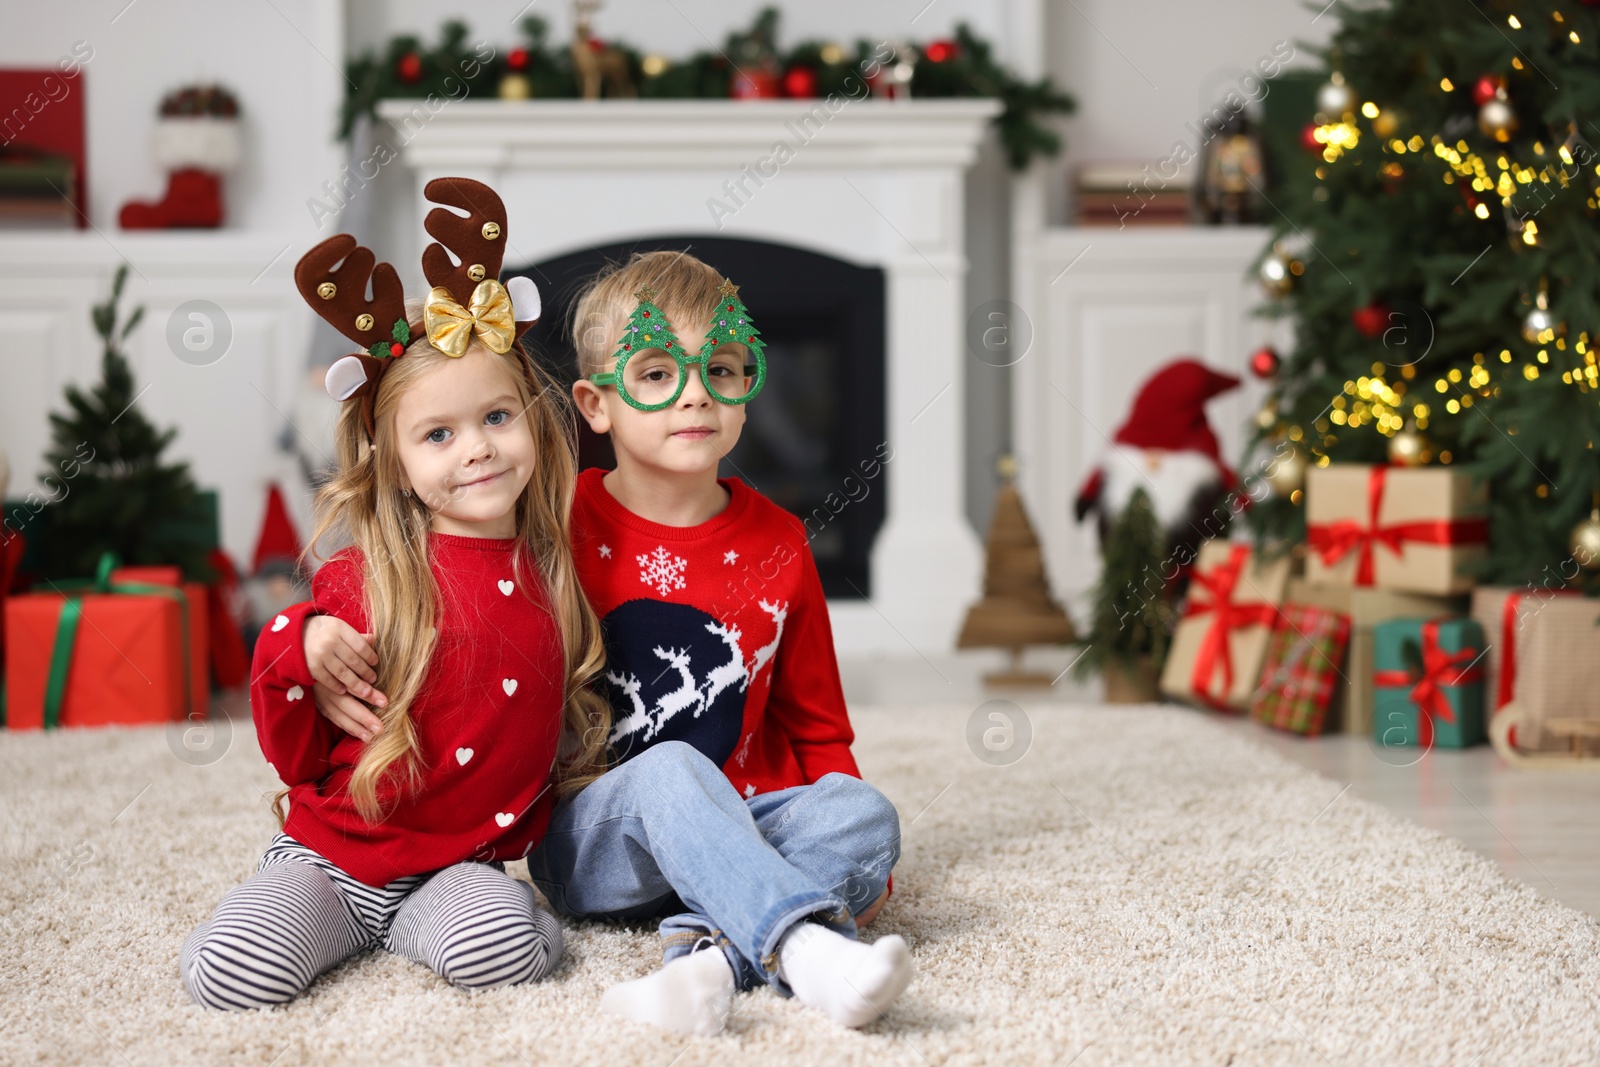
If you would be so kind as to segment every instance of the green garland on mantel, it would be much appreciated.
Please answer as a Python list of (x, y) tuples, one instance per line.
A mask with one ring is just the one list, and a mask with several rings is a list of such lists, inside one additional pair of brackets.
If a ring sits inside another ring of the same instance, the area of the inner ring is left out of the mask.
[[(875, 44), (860, 39), (852, 49), (811, 39), (784, 50), (776, 46), (778, 11), (766, 7), (748, 30), (731, 32), (723, 49), (704, 50), (676, 62), (645, 56), (624, 42), (606, 42), (625, 58), (630, 79), (643, 99), (729, 99), (736, 68), (728, 57), (755, 57), (764, 70), (778, 72), (789, 87), (812, 90), (795, 96), (862, 95), (862, 73), (877, 70), (894, 48), (889, 64), (905, 61), (912, 65), (911, 98), (986, 97), (1001, 100), (1003, 107), (995, 122), (1013, 168), (1023, 170), (1038, 156), (1054, 156), (1061, 148), (1060, 136), (1042, 121), (1049, 113), (1070, 114), (1077, 104), (1047, 78), (1029, 83), (994, 60), (991, 46), (962, 22), (953, 38), (918, 44)], [(389, 98), (463, 97), (494, 98), (503, 77), (513, 72), (523, 75), (532, 99), (560, 99), (580, 96), (569, 46), (550, 46), (546, 21), (534, 15), (521, 22), (525, 43), (508, 50), (468, 39), (468, 26), (458, 20), (444, 23), (439, 42), (429, 48), (415, 35), (394, 36), (380, 53), (371, 51), (346, 63), (348, 90), (341, 111), (339, 138), (348, 138), (358, 116), (375, 117), (377, 102)]]

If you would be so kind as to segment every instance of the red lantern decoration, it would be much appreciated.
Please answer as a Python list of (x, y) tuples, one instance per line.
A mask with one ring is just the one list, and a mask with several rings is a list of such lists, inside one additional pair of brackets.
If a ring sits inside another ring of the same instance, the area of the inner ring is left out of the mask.
[(1495, 98), (1502, 85), (1501, 78), (1486, 74), (1477, 79), (1473, 87), (1472, 94), (1475, 103), (1480, 107), (1489, 101)]
[(791, 98), (813, 98), (817, 96), (817, 77), (814, 68), (797, 65), (789, 69), (783, 76), (783, 87), (784, 95)]
[(947, 39), (941, 39), (930, 42), (923, 51), (924, 57), (931, 62), (938, 63), (944, 62), (958, 57), (960, 53), (959, 46), (955, 41)]
[(1257, 378), (1268, 379), (1275, 375), (1281, 365), (1281, 358), (1277, 351), (1270, 346), (1263, 346), (1255, 351), (1250, 358), (1250, 369)]
[(422, 59), (416, 52), (410, 52), (401, 57), (397, 65), (397, 74), (402, 81), (408, 84), (414, 84), (422, 78)]
[(526, 48), (514, 48), (507, 54), (507, 66), (511, 71), (525, 71), (529, 64), (529, 54)]
[(1382, 336), (1390, 323), (1390, 309), (1384, 303), (1376, 301), (1352, 312), (1351, 319), (1353, 325), (1362, 336), (1372, 340)]

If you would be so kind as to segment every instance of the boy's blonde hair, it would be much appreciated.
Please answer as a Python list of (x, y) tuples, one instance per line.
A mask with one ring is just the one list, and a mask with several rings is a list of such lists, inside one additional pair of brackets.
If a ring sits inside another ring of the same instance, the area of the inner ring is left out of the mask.
[(722, 299), (719, 289), (724, 277), (701, 260), (684, 252), (658, 251), (634, 254), (626, 263), (611, 263), (590, 281), (573, 309), (572, 337), (581, 376), (607, 371), (626, 324), (638, 301), (635, 293), (647, 284), (657, 293), (653, 302), (664, 312), (675, 334), (708, 326)]
[[(345, 403), (336, 429), (338, 472), (316, 495), (317, 522), (305, 555), (311, 560), (320, 541), (337, 530), (363, 552), (366, 614), (379, 658), (376, 686), (390, 698), (377, 713), (383, 725), (376, 739), (364, 747), (348, 786), (359, 813), (371, 823), (385, 817), (378, 798), (379, 787), (392, 770), (399, 772), (403, 789), (420, 782), (418, 736), (410, 709), (426, 679), (437, 640), (436, 621), (441, 612), (440, 592), (427, 557), (432, 514), (419, 496), (402, 493), (402, 468), (397, 451), (395, 413), (401, 396), (428, 371), (453, 359), (435, 348), (418, 325), (412, 326), (417, 340), (385, 371), (373, 402), (374, 439), (368, 440), (358, 403)], [(572, 413), (557, 385), (541, 369), (512, 351), (497, 355), (474, 338), (467, 350), (500, 360), (511, 373), (537, 453), (535, 472), (516, 505), (516, 535), (522, 546), (513, 559), (519, 589), (531, 589), (522, 571), (525, 556), (535, 561), (563, 647), (565, 678), (561, 753), (554, 772), (559, 794), (574, 793), (604, 771), (612, 709), (588, 684), (604, 670), (605, 657), (599, 623), (579, 583), (569, 544), (568, 525), (576, 478)], [(284, 791), (273, 803), (281, 824)]]

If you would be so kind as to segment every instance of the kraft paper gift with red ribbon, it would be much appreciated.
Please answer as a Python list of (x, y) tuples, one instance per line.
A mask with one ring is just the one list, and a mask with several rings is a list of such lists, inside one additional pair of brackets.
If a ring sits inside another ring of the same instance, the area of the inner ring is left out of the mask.
[[(1554, 597), (1577, 597), (1577, 590), (1563, 588), (1484, 586), (1473, 590), (1470, 613), (1485, 631), (1489, 650), (1483, 661), (1487, 718), (1491, 718), (1513, 700), (1525, 707), (1537, 702), (1533, 690), (1541, 687), (1541, 674), (1527, 670), (1526, 652), (1533, 620)], [(1541, 729), (1535, 720), (1542, 708), (1532, 708), (1536, 713), (1511, 729), (1509, 739), (1514, 746), (1525, 751), (1564, 751), (1570, 746), (1566, 738)], [(1584, 609), (1573, 603), (1557, 609), (1556, 615), (1576, 621), (1576, 642), (1562, 642), (1567, 646), (1585, 650), (1592, 656), (1600, 656), (1600, 631), (1593, 626), (1593, 617), (1583, 618)], [(1569, 709), (1549, 710), (1550, 715), (1566, 715)]]
[(1482, 660), (1485, 638), (1477, 621), (1462, 616), (1430, 619), (1403, 619), (1380, 623), (1375, 629), (1375, 688), (1374, 739), (1385, 747), (1462, 748), (1485, 741)]
[(191, 599), (184, 590), (163, 584), (111, 581), (117, 560), (108, 553), (92, 581), (56, 583), (56, 590), (16, 595), (6, 601), (8, 639), (6, 651), (7, 725), (13, 729), (26, 729), (168, 722), (185, 718), (192, 700), (188, 607)]
[(1487, 492), (1459, 470), (1440, 468), (1408, 468), (1361, 464), (1333, 464), (1309, 470), (1305, 489), (1308, 549), (1306, 575), (1309, 581), (1386, 588), (1443, 595), (1468, 591), (1474, 584), (1464, 565), (1485, 555), (1487, 540)]
[(1265, 659), (1271, 631), (1288, 582), (1291, 564), (1287, 557), (1264, 563), (1248, 545), (1212, 540), (1201, 547), (1191, 574), (1191, 581), (1160, 679), (1160, 690), (1165, 696), (1222, 710), (1242, 711), (1248, 707)]

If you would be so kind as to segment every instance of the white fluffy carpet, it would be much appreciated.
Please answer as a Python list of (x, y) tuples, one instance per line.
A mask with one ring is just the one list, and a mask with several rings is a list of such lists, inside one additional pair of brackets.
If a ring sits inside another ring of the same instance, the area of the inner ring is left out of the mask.
[(231, 1015), (205, 1012), (188, 1002), (175, 971), (180, 940), (253, 865), (273, 827), (261, 797), (274, 784), (244, 723), (221, 761), (197, 768), (177, 759), (160, 729), (0, 736), (0, 934), (0, 1061), (110, 1065), (372, 1063), (593, 1065), (792, 1064), (1580, 1064), (1600, 1058), (1600, 925), (1503, 877), (1487, 859), (1387, 813), (1185, 709), (1031, 708), (1032, 748), (1013, 766), (987, 766), (967, 746), (969, 709), (855, 712), (861, 767), (901, 808), (905, 847), (892, 902), (870, 934), (901, 933), (912, 946), (919, 975), (896, 1009), (865, 1032), (848, 1032), (766, 990), (742, 997), (727, 1034), (693, 1041), (611, 1021), (594, 1008), (607, 985), (654, 969), (660, 956), (653, 931), (569, 926), (566, 961), (541, 985), (466, 996), (418, 966), (378, 952), (337, 968), (285, 1010)]

